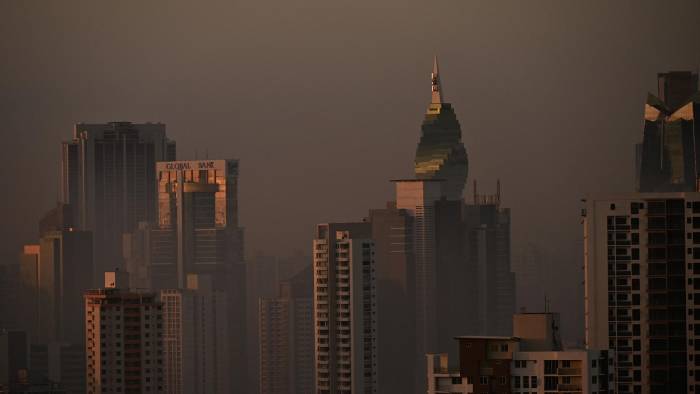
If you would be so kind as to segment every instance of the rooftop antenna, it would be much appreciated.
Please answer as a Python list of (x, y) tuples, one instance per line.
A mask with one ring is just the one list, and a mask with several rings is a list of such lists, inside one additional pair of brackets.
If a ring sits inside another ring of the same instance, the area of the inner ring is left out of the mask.
[(496, 198), (496, 205), (500, 205), (501, 190), (501, 186), (500, 179), (497, 179), (497, 183)]
[(59, 167), (59, 176), (57, 177), (56, 190), (56, 203), (57, 207), (61, 202), (61, 198), (62, 182), (62, 174), (61, 167)]

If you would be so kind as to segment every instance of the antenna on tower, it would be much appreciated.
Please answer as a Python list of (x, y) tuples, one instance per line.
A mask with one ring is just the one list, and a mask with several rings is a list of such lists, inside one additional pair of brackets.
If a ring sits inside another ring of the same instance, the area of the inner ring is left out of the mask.
[(496, 198), (496, 205), (499, 205), (500, 207), (501, 195), (501, 186), (500, 179), (497, 179), (497, 183)]

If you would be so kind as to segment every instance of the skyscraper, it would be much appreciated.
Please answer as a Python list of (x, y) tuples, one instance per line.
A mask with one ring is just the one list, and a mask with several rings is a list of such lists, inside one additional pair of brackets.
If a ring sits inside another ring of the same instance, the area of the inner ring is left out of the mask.
[(700, 391), (700, 239), (700, 192), (683, 193), (636, 193), (623, 195), (588, 198), (583, 212), (585, 280), (585, 322), (586, 344), (588, 348), (614, 350), (616, 361), (616, 393), (680, 393)]
[(82, 306), (83, 302), (82, 297), (84, 291), (90, 288), (93, 281), (92, 262), (92, 236), (91, 232), (81, 231), (62, 230), (60, 231), (47, 231), (40, 239), (39, 267), (37, 292), (39, 299), (39, 332), (36, 338), (36, 343), (47, 344), (54, 341), (67, 341), (74, 344), (84, 343), (84, 333)]
[(460, 125), (451, 104), (444, 102), (441, 82), (438, 67), (437, 58), (435, 57), (431, 80), (432, 97), (422, 125), (422, 132), (415, 159), (415, 174), (418, 179), (442, 179), (446, 180), (445, 191), (448, 200), (462, 200), (464, 188), (468, 173), (468, 160), (466, 151), (462, 142)]
[(85, 315), (86, 339), (85, 343), (87, 394), (97, 394), (105, 392), (125, 393), (130, 392), (140, 392), (165, 393), (163, 374), (163, 319), (162, 306), (156, 293), (148, 292), (133, 292), (128, 289), (128, 275), (124, 272), (107, 272), (105, 276), (105, 287), (86, 291), (84, 296), (85, 300)]
[(158, 219), (150, 234), (149, 267), (150, 282), (154, 289), (180, 289), (185, 288), (187, 274), (209, 275), (213, 278), (213, 289), (225, 292), (227, 299), (232, 391), (247, 393), (246, 381), (248, 361), (246, 355), (246, 268), (243, 258), (243, 230), (238, 224), (238, 160), (204, 160), (197, 161), (158, 162), (156, 166), (158, 185)]
[(17, 385), (22, 381), (22, 375), (26, 378), (29, 366), (29, 342), (26, 331), (14, 330), (0, 329), (0, 392), (9, 392), (9, 390), (15, 390)]
[(698, 181), (700, 152), (697, 143), (700, 137), (695, 121), (695, 115), (700, 109), (700, 93), (698, 93), (698, 74), (689, 72), (671, 72), (658, 74), (658, 96), (649, 94), (645, 105), (643, 142), (636, 147), (637, 165), (637, 191), (651, 192), (694, 191), (698, 189)]
[[(435, 227), (435, 204), (444, 197), (444, 181), (438, 180), (400, 180), (394, 181), (396, 188), (396, 208), (403, 210), (411, 217), (412, 226), (411, 243), (414, 262), (415, 294), (415, 345), (414, 362), (417, 370), (422, 372), (426, 353), (436, 351), (438, 338), (437, 329), (437, 265)], [(414, 388), (421, 391), (425, 386), (425, 375), (416, 372)]]
[(377, 382), (376, 285), (373, 242), (369, 223), (330, 223), (317, 225), (313, 243), (314, 261), (314, 315), (315, 337), (316, 394), (363, 393), (377, 393)]
[[(151, 235), (151, 269), (152, 283), (155, 288), (185, 288), (186, 274), (212, 274), (215, 279), (215, 287), (231, 289), (231, 283), (225, 275), (238, 275), (233, 278), (242, 286), (245, 282), (245, 267), (243, 263), (243, 230), (238, 225), (238, 160), (205, 160), (199, 161), (160, 162), (156, 165), (158, 180), (158, 221)], [(245, 287), (240, 287), (240, 291), (245, 297)]]
[(20, 264), (0, 264), (0, 311), (4, 311), (0, 315), (0, 328), (18, 328), (19, 319), (23, 314), (19, 307), (22, 305), (21, 292), (22, 285), (21, 280), (21, 269)]
[[(280, 305), (287, 305), (298, 304), (300, 301), (288, 302), (285, 298), (292, 297), (298, 298), (302, 295), (297, 292), (292, 296), (284, 296), (283, 288), (292, 281), (296, 283), (303, 277), (302, 271), (308, 273), (309, 309), (312, 310), (311, 297), (311, 257), (297, 250), (291, 255), (281, 258), (260, 254), (246, 261), (247, 271), (247, 304), (248, 378), (249, 392), (261, 392), (260, 384), (262, 383), (260, 372), (264, 362), (260, 359), (261, 353), (261, 332), (275, 332), (276, 328), (264, 328), (260, 326), (261, 318), (261, 310), (260, 305), (261, 299), (275, 304), (279, 299)], [(314, 374), (312, 368), (298, 379), (309, 382), (310, 386), (302, 386), (296, 392), (308, 392), (313, 391)], [(308, 339), (311, 364), (313, 364), (313, 328)], [(287, 311), (284, 307), (280, 307), (280, 319)], [(309, 320), (309, 325), (312, 326), (313, 320)], [(292, 351), (302, 350), (297, 347)], [(294, 366), (296, 370), (301, 369)], [(302, 389), (306, 387), (311, 389)]]
[(313, 290), (313, 273), (310, 265), (290, 279), (281, 283), (277, 297), (259, 298), (259, 307), (260, 394), (279, 394), (312, 393), (314, 389), (314, 320), (312, 296)]
[(23, 246), (23, 251), (20, 255), (21, 300), (20, 305), (22, 310), (19, 315), (19, 319), (20, 327), (27, 332), (31, 341), (35, 342), (39, 340), (40, 326), (41, 299), (40, 292), (40, 244), (31, 244)]
[(59, 383), (62, 388), (64, 388), (67, 394), (84, 394), (86, 391), (85, 373), (86, 375), (85, 352), (85, 343), (71, 344), (63, 342), (53, 342), (49, 344), (36, 344), (32, 343), (30, 349), (30, 367), (29, 374), (32, 380), (38, 381), (47, 380), (54, 383)]
[(230, 372), (231, 368), (228, 351), (228, 318), (225, 292), (212, 289), (212, 278), (206, 275), (192, 275), (187, 275), (187, 289), (160, 290), (160, 299), (163, 306), (163, 347), (165, 390), (168, 394), (228, 394), (231, 390)]
[(75, 126), (73, 139), (62, 144), (62, 201), (72, 205), (72, 222), (78, 230), (93, 231), (96, 268), (93, 286), (99, 285), (99, 276), (103, 272), (122, 266), (121, 250), (122, 234), (131, 232), (140, 221), (152, 221), (156, 219), (157, 183), (155, 165), (156, 161), (175, 160), (175, 143), (166, 137), (164, 124), (156, 123), (136, 124), (128, 122), (112, 122), (104, 124), (90, 124), (80, 123)]
[(475, 278), (474, 287), (477, 291), (474, 298), (476, 302), (475, 318), (476, 328), (475, 335), (508, 335), (512, 330), (512, 316), (515, 311), (515, 276), (511, 269), (510, 228), (510, 209), (501, 207), (500, 182), (497, 183), (497, 191), (495, 195), (478, 195), (475, 181), (474, 188), (474, 203), (465, 205), (464, 219), (468, 250), (468, 260), (471, 266), (470, 275)]
[(405, 377), (414, 375), (416, 346), (415, 327), (416, 323), (415, 314), (415, 269), (413, 249), (413, 232), (414, 218), (404, 209), (398, 209), (395, 202), (390, 202), (384, 209), (370, 209), (368, 220), (372, 227), (372, 238), (375, 244), (375, 259), (377, 283), (377, 307), (378, 357), (379, 393), (394, 392), (409, 393), (414, 391), (414, 380)]

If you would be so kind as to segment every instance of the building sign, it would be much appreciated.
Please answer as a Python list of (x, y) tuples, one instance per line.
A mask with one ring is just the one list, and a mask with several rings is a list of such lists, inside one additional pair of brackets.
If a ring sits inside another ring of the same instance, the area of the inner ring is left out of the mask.
[(157, 163), (157, 169), (160, 171), (178, 171), (197, 170), (195, 171), (204, 170), (225, 170), (225, 160), (202, 160), (200, 161), (184, 161), (162, 162)]

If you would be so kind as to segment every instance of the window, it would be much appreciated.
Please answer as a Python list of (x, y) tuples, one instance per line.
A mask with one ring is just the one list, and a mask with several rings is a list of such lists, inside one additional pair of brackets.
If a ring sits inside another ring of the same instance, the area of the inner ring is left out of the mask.
[(459, 385), (463, 382), (462, 381), (461, 377), (453, 377), (452, 380), (452, 384), (455, 385)]
[(556, 374), (557, 366), (557, 361), (555, 360), (545, 360), (545, 374)]
[(596, 368), (597, 366), (597, 360), (592, 360), (592, 368)]
[(504, 376), (499, 376), (498, 381), (500, 385), (506, 385), (507, 381), (506, 377)]
[(501, 352), (508, 352), (508, 344), (501, 344), (500, 348)]
[(519, 389), (521, 385), (521, 380), (520, 376), (514, 376), (513, 378), (513, 382), (514, 388)]
[(592, 376), (592, 384), (597, 384), (597, 376), (593, 375), (595, 376)]
[(529, 388), (529, 378), (526, 376), (524, 376), (522, 380), (523, 386), (523, 388)]
[(480, 384), (483, 385), (488, 385), (489, 380), (488, 376), (480, 376)]
[(535, 376), (531, 376), (531, 388), (537, 388), (537, 377)]

